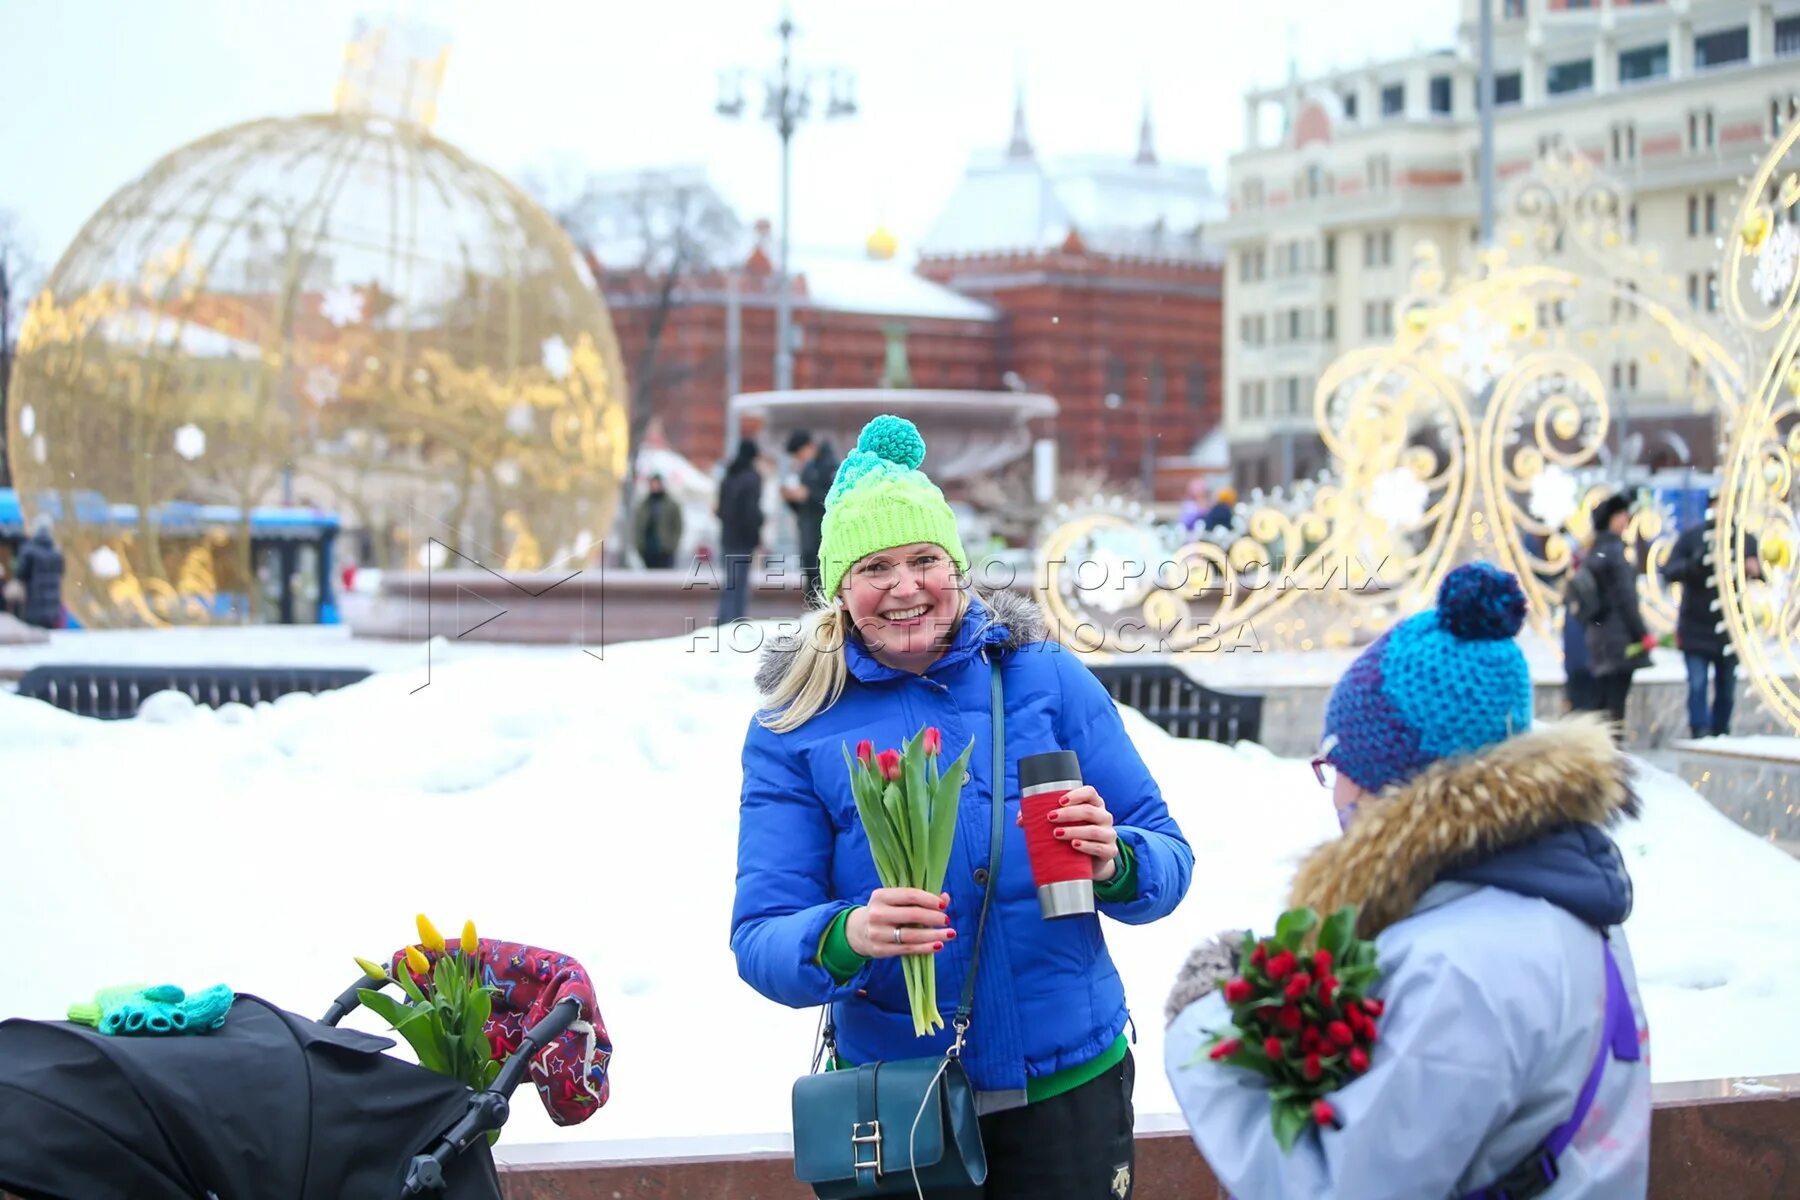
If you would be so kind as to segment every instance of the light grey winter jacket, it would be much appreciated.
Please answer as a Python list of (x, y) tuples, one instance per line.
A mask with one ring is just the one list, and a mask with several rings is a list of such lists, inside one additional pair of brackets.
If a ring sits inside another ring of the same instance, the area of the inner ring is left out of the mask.
[(1310, 1127), (1287, 1154), (1276, 1145), (1262, 1076), (1207, 1059), (1208, 1032), (1230, 1024), (1223, 997), (1214, 990), (1230, 969), (1216, 942), (1195, 951), (1170, 998), (1165, 1066), (1200, 1152), (1236, 1200), (1446, 1200), (1491, 1185), (1529, 1157), (1571, 1113), (1600, 1048), (1606, 994), (1602, 937), (1609, 937), (1631, 999), (1641, 1054), (1635, 1063), (1608, 1055), (1596, 1100), (1559, 1163), (1560, 1177), (1544, 1200), (1639, 1200), (1647, 1194), (1650, 1109), (1648, 1034), (1621, 923), (1630, 910), (1630, 886), (1616, 848), (1598, 826), (1634, 808), (1623, 759), (1598, 721), (1580, 717), (1516, 736), (1473, 757), (1441, 763), (1363, 808), (1344, 838), (1316, 851), (1300, 869), (1291, 902), (1327, 913), (1346, 903), (1359, 904), (1359, 934), (1376, 939), (1383, 976), (1373, 992), (1386, 1003), (1368, 1072), (1331, 1095), (1342, 1129)]

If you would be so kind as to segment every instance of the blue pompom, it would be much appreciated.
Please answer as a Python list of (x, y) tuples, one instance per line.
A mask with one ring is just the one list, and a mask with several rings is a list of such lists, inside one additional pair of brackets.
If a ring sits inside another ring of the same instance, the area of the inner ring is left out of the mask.
[(858, 439), (857, 449), (876, 454), (881, 458), (909, 469), (918, 469), (924, 460), (926, 451), (925, 442), (914, 424), (908, 420), (891, 414), (883, 414), (867, 422)]
[(1437, 607), (1439, 624), (1462, 640), (1504, 640), (1516, 636), (1522, 627), (1526, 611), (1526, 598), (1518, 581), (1513, 575), (1486, 562), (1472, 562), (1459, 567), (1449, 573), (1440, 586)]

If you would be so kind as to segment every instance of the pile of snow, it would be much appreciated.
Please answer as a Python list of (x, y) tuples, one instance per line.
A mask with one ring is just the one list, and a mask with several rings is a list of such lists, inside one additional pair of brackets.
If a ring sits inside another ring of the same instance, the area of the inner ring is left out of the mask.
[[(0, 1016), (53, 1017), (105, 984), (166, 980), (196, 988), (220, 982), (314, 1014), (356, 975), (351, 955), (379, 956), (411, 937), (412, 914), (423, 909), (447, 930), (472, 916), (487, 934), (526, 939), (576, 955), (593, 969), (616, 1048), (613, 1103), (584, 1126), (558, 1131), (531, 1101), (517, 1106), (506, 1142), (786, 1131), (790, 1081), (809, 1064), (816, 1013), (781, 1009), (739, 981), (728, 945), (741, 739), (754, 703), (751, 653), (707, 653), (682, 640), (607, 647), (604, 662), (572, 649), (521, 654), (462, 648), (435, 663), (431, 686), (416, 692), (422, 671), (399, 670), (337, 692), (218, 712), (160, 701), (139, 721), (96, 723), (0, 693), (0, 936), (50, 953), (6, 973)], [(1800, 864), (1738, 829), (1672, 775), (1645, 770), (1645, 817), (1619, 835), (1639, 896), (1629, 928), (1653, 1028), (1654, 1072), (1659, 1081), (1800, 1070), (1800, 948), (1792, 899), (1800, 893)], [(1261, 750), (1171, 739), (1130, 711), (1126, 722), (1196, 850), (1195, 886), (1178, 913), (1152, 927), (1105, 926), (1137, 1016), (1140, 1115), (1151, 1124), (1174, 1107), (1160, 1067), (1161, 1006), (1172, 974), (1192, 943), (1224, 927), (1269, 926), (1298, 858), (1337, 827), (1308, 766)], [(724, 1069), (731, 1087), (695, 1088)], [(365, 1012), (351, 1023), (378, 1030)]]

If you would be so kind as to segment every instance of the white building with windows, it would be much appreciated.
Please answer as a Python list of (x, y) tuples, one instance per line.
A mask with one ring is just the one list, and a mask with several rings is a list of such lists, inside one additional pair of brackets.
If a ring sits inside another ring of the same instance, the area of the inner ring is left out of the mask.
[[(1230, 215), (1208, 234), (1227, 250), (1224, 415), (1239, 485), (1264, 487), (1313, 474), (1326, 463), (1313, 425), (1312, 390), (1324, 367), (1345, 350), (1391, 337), (1414, 245), (1429, 239), (1452, 271), (1469, 268), (1477, 239), (1479, 126), (1476, 104), (1479, 0), (1465, 0), (1454, 48), (1337, 71), (1245, 95), (1244, 149), (1229, 160)], [(1629, 4), (1595, 0), (1494, 0), (1497, 193), (1552, 147), (1582, 153), (1631, 192), (1628, 218), (1639, 242), (1658, 246), (1664, 268), (1685, 281), (1688, 302), (1701, 311), (1716, 308), (1717, 242), (1737, 200), (1737, 181), (1794, 113), (1800, 84), (1800, 0), (1659, 0)], [(1678, 428), (1698, 460), (1711, 456), (1710, 417), (1698, 417), (1686, 395), (1631, 395), (1638, 373), (1627, 363), (1601, 370), (1632, 407), (1635, 428)]]

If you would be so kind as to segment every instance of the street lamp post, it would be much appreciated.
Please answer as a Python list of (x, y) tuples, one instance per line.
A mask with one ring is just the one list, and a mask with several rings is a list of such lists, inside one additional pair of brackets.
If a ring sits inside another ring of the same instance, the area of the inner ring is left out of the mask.
[[(773, 123), (781, 143), (780, 232), (776, 269), (777, 335), (774, 359), (775, 386), (778, 391), (793, 388), (792, 294), (789, 281), (791, 146), (794, 133), (811, 112), (812, 78), (805, 72), (796, 73), (792, 60), (792, 44), (797, 30), (789, 15), (785, 14), (776, 29), (781, 43), (778, 70), (766, 79), (763, 118)], [(854, 77), (847, 71), (832, 68), (829, 73), (828, 101), (823, 115), (828, 119), (852, 116), (858, 111), (854, 95)], [(737, 118), (744, 111), (741, 71), (723, 75), (716, 110), (722, 116)]]

